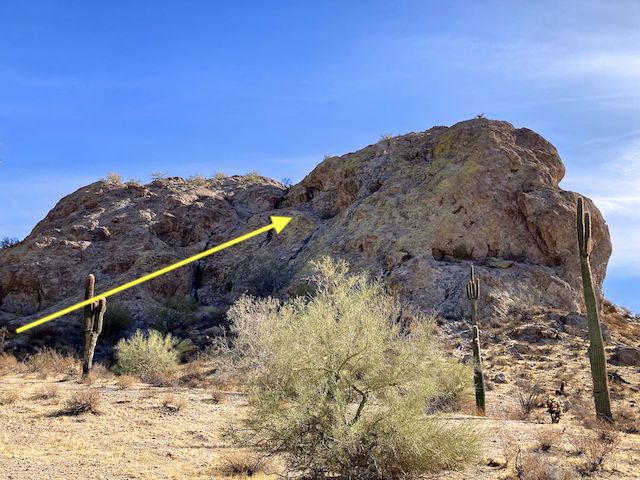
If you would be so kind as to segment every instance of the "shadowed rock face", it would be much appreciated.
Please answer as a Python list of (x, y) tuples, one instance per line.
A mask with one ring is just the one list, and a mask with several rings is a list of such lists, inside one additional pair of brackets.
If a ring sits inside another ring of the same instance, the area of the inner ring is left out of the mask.
[[(303, 181), (287, 190), (278, 182), (250, 175), (192, 183), (179, 178), (159, 179), (146, 186), (118, 185), (96, 182), (62, 199), (22, 244), (0, 251), (0, 323), (15, 325), (53, 311), (81, 298), (84, 276), (93, 271), (100, 292), (268, 223), (270, 214), (293, 216), (293, 220), (280, 236), (268, 233), (129, 291), (115, 299), (143, 317), (146, 310), (174, 294), (194, 294), (202, 305), (223, 308), (243, 293), (292, 295), (303, 292), (309, 261), (326, 254), (346, 259), (356, 268), (382, 275), (404, 298), (426, 310), (433, 310), (452, 320), (466, 315), (467, 303), (463, 293), (471, 261), (476, 265), (481, 282), (481, 314), (501, 323), (526, 313), (550, 311), (573, 312), (581, 310), (581, 284), (575, 230), (576, 194), (557, 187), (565, 171), (555, 148), (535, 132), (498, 121), (477, 119), (383, 140), (360, 151), (324, 160)], [(594, 246), (592, 265), (598, 288), (602, 285), (611, 248), (607, 226), (592, 201), (585, 202), (592, 215)]]

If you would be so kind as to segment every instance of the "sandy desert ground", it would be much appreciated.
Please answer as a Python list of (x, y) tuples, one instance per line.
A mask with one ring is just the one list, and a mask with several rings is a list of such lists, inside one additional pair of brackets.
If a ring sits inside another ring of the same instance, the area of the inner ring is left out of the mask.
[[(11, 480), (66, 479), (70, 480), (91, 478), (110, 480), (141, 479), (202, 479), (247, 478), (229, 473), (229, 462), (238, 456), (251, 458), (251, 453), (239, 451), (225, 441), (221, 432), (227, 423), (240, 421), (246, 408), (246, 397), (240, 392), (222, 391), (205, 388), (174, 387), (166, 388), (139, 383), (128, 384), (105, 372), (96, 376), (90, 385), (80, 383), (69, 375), (23, 372), (3, 376), (0, 383), (0, 477)], [(558, 465), (558, 479), (580, 478), (577, 469), (587, 463), (595, 453), (589, 448), (611, 444), (611, 453), (606, 456), (601, 471), (583, 474), (591, 478), (616, 479), (640, 478), (640, 435), (620, 433), (605, 434), (606, 441), (602, 441), (603, 434), (580, 425), (580, 411), (565, 415), (560, 424), (552, 425), (542, 408), (536, 409), (528, 420), (513, 419), (517, 406), (509, 385), (495, 385), (488, 397), (487, 418), (455, 414), (449, 415), (448, 422), (471, 421), (485, 434), (485, 446), (480, 464), (462, 472), (439, 473), (436, 478), (465, 479), (501, 479), (516, 478), (514, 468), (519, 444), (523, 460)], [(68, 399), (78, 392), (96, 392), (99, 397), (97, 413), (64, 414)], [(277, 478), (281, 468), (277, 461), (268, 461), (262, 470), (250, 478)]]

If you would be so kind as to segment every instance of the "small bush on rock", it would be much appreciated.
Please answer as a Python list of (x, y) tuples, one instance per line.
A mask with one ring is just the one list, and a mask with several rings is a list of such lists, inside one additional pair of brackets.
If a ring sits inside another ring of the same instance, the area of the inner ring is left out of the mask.
[(385, 291), (383, 285), (364, 274), (350, 274), (346, 263), (326, 259), (314, 264), (316, 295), (312, 298), (299, 297), (284, 303), (271, 299), (240, 298), (230, 309), (229, 316), (233, 323), (234, 347), (220, 350), (249, 376), (250, 408), (247, 422), (230, 436), (240, 444), (256, 448), (268, 454), (281, 454), (290, 470), (305, 478), (324, 478), (328, 476), (358, 480), (409, 478), (426, 472), (461, 467), (475, 457), (480, 439), (469, 425), (462, 422), (448, 424), (439, 416), (425, 414), (430, 401), (445, 395), (453, 399), (470, 396), (472, 375), (468, 368), (443, 355), (432, 333), (433, 322), (417, 315), (407, 322), (397, 300)]

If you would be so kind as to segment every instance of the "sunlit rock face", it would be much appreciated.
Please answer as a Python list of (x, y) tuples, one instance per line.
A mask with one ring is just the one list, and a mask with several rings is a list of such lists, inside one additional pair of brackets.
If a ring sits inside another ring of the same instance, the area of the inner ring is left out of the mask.
[[(280, 235), (268, 233), (126, 292), (113, 299), (133, 310), (142, 326), (147, 312), (173, 295), (193, 295), (207, 312), (220, 312), (242, 293), (288, 296), (304, 293), (311, 260), (327, 255), (348, 260), (354, 269), (365, 269), (384, 278), (388, 285), (406, 300), (425, 311), (437, 311), (444, 320), (462, 318), (468, 308), (463, 293), (471, 262), (481, 280), (480, 313), (494, 322), (512, 322), (520, 316), (548, 312), (576, 312), (581, 310), (581, 285), (575, 229), (576, 194), (558, 188), (565, 169), (555, 148), (535, 132), (500, 121), (477, 119), (383, 140), (356, 152), (323, 160), (304, 180), (288, 189), (278, 182), (255, 175), (188, 181), (177, 177), (157, 180), (145, 186), (96, 182), (62, 199), (21, 244), (0, 251), (0, 323), (16, 325), (81, 299), (84, 277), (94, 272), (100, 292), (269, 223), (269, 215), (287, 215), (294, 219)], [(598, 209), (587, 199), (586, 204), (592, 215), (594, 246), (592, 265), (596, 283), (600, 290), (612, 248), (607, 227)], [(55, 324), (64, 329), (75, 320), (70, 319)], [(200, 327), (214, 320), (203, 313)]]

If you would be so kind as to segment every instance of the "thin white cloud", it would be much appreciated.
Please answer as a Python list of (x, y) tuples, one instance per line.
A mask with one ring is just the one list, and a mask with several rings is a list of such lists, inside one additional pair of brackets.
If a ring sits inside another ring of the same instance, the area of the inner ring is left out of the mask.
[(609, 226), (613, 245), (613, 252), (609, 268), (610, 272), (623, 276), (637, 276), (640, 269), (640, 252), (637, 246), (640, 242), (640, 141), (636, 140), (619, 147), (617, 153), (612, 161), (605, 163), (601, 169), (596, 174), (585, 176), (568, 176), (563, 183), (563, 187), (580, 192), (593, 199), (596, 204), (603, 214)]

